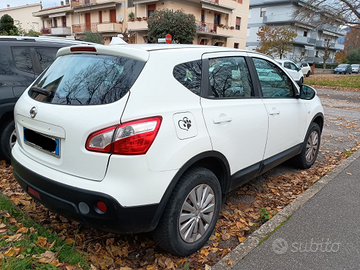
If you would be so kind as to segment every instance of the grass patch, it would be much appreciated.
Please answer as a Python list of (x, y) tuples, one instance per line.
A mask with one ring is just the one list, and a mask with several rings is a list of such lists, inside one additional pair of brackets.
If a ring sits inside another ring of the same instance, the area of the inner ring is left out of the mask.
[(333, 76), (321, 77), (317, 78), (313, 78), (309, 77), (310, 78), (304, 78), (304, 84), (314, 85), (323, 86), (337, 87), (354, 88), (360, 88), (360, 76), (344, 76), (346, 75), (341, 76), (337, 76)]
[(291, 216), (290, 216), (278, 226), (270, 233), (260, 241), (258, 245), (260, 245), (270, 237), (272, 233), (273, 233), (277, 230), (290, 219)]
[(54, 233), (50, 232), (35, 222), (26, 215), (4, 195), (0, 193), (0, 269), (38, 269), (42, 270), (55, 269), (73, 269), (76, 265), (76, 269), (90, 269), (90, 266), (85, 257), (75, 250), (74, 246), (68, 244)]

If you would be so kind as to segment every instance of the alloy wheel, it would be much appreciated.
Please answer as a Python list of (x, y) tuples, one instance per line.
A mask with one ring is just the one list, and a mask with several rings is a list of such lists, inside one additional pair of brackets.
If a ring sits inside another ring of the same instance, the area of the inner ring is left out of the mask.
[(312, 131), (308, 139), (306, 149), (306, 155), (305, 153), (306, 160), (308, 163), (312, 162), (316, 155), (318, 147), (319, 147), (319, 135), (317, 131)]
[(200, 239), (209, 228), (212, 220), (214, 218), (215, 204), (216, 203), (215, 198), (214, 192), (210, 186), (206, 184), (200, 184), (191, 190), (184, 202), (180, 212), (179, 223), (179, 229), (181, 237), (185, 242), (190, 243), (194, 242)]

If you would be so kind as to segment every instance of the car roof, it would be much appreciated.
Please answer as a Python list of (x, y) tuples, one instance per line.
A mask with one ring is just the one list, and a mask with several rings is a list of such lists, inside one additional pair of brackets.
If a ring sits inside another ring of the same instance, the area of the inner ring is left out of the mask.
[(50, 43), (69, 44), (70, 47), (70, 45), (83, 44), (95, 45), (95, 43), (78, 40), (66, 38), (56, 37), (41, 36), (37, 37), (31, 36), (0, 36), (0, 42), (31, 42), (42, 43), (40, 42), (46, 43)]

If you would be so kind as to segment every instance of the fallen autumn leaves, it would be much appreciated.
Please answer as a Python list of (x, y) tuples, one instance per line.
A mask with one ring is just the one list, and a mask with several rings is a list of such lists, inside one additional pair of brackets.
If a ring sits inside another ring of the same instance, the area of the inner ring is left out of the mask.
[[(356, 137), (349, 132), (360, 132), (357, 122), (348, 121), (343, 118), (327, 119), (326, 125), (334, 125), (341, 129), (348, 130), (347, 137), (336, 137), (329, 135), (323, 135), (323, 143), (318, 160), (314, 166), (307, 170), (291, 170), (291, 173), (279, 174), (267, 174), (261, 179), (254, 181), (231, 193), (223, 205), (216, 228), (207, 245), (197, 252), (185, 258), (178, 257), (165, 253), (156, 246), (148, 234), (128, 235), (117, 235), (96, 230), (67, 219), (51, 212), (40, 204), (31, 199), (20, 187), (13, 178), (12, 167), (7, 165), (3, 162), (0, 163), (0, 191), (7, 196), (29, 216), (52, 232), (56, 232), (58, 236), (69, 244), (73, 244), (78, 250), (82, 252), (92, 265), (92, 269), (119, 269), (123, 270), (136, 269), (208, 269), (228, 253), (264, 222), (282, 209), (324, 175), (330, 171), (355, 150), (360, 149), (360, 144)], [(325, 143), (330, 140), (340, 142), (346, 139), (352, 141), (353, 149), (344, 150), (329, 149)], [(56, 265), (58, 258), (47, 251), (35, 258), (45, 264)], [(14, 247), (2, 250), (0, 246), (0, 258), (4, 258), (6, 252), (19, 257), (22, 251)], [(35, 244), (47, 247), (52, 244), (39, 238)], [(268, 211), (268, 218), (261, 218), (261, 212)], [(20, 231), (8, 237), (17, 238), (16, 234), (25, 234)], [(65, 269), (71, 269), (69, 265)], [(231, 261), (226, 262), (231, 265)]]

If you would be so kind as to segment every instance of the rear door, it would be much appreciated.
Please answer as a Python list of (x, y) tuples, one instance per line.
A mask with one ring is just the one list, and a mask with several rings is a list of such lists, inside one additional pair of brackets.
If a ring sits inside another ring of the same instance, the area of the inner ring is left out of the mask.
[(254, 89), (249, 70), (245, 53), (217, 53), (203, 55), (204, 88), (205, 92), (202, 96), (201, 103), (204, 117), (214, 150), (224, 154), (230, 165), (231, 174), (239, 173), (241, 178), (242, 173), (238, 171), (247, 168), (246, 174), (257, 174), (259, 167), (259, 162), (262, 160), (265, 147), (268, 127), (268, 116), (265, 107), (263, 103)]

